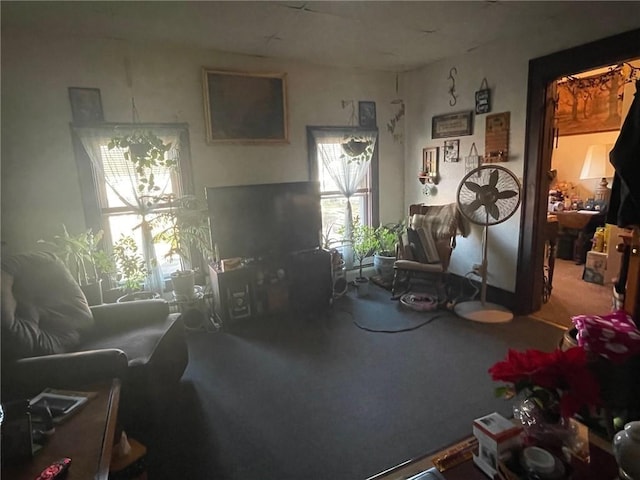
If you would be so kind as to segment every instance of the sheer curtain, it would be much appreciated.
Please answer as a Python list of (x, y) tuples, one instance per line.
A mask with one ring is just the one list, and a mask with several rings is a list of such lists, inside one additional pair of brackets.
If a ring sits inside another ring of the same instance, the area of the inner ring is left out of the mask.
[[(344, 152), (342, 145), (346, 140), (344, 136), (326, 132), (316, 132), (315, 139), (319, 158), (332, 179), (336, 184), (341, 194), (345, 196), (347, 203), (345, 214), (345, 238), (352, 242), (353, 216), (351, 198), (357, 191), (362, 181), (369, 170), (372, 155), (377, 137), (377, 132), (362, 132), (358, 131), (358, 140), (371, 142), (373, 148), (369, 149), (369, 153), (362, 158), (355, 160)], [(346, 243), (344, 255), (345, 259), (351, 259), (353, 255), (352, 244)]]
[(130, 134), (142, 130), (150, 130), (166, 144), (171, 143), (172, 147), (167, 153), (168, 157), (179, 161), (179, 130), (165, 127), (157, 127), (149, 128), (142, 126), (76, 127), (75, 129), (91, 161), (96, 178), (102, 180), (97, 182), (101, 208), (123, 208), (138, 216), (140, 222), (138, 226), (141, 230), (142, 250), (147, 269), (150, 273), (144, 288), (162, 293), (164, 286), (163, 274), (158, 264), (153, 239), (151, 221), (159, 205), (156, 197), (169, 193), (179, 193), (172, 191), (171, 172), (165, 166), (154, 169), (155, 184), (160, 188), (153, 196), (142, 194), (138, 191), (139, 177), (132, 162), (124, 158), (124, 150), (118, 148), (108, 149), (108, 143), (114, 137)]

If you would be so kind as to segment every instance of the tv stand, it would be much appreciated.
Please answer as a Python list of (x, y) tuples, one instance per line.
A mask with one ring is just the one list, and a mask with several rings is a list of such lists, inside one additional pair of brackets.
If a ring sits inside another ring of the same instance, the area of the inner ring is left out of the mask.
[(247, 319), (285, 313), (302, 313), (321, 310), (331, 307), (333, 292), (331, 270), (331, 255), (327, 250), (318, 249), (310, 251), (299, 252), (255, 260), (231, 270), (223, 271), (218, 264), (211, 264), (209, 269), (213, 296), (213, 313), (217, 322), (222, 326)]

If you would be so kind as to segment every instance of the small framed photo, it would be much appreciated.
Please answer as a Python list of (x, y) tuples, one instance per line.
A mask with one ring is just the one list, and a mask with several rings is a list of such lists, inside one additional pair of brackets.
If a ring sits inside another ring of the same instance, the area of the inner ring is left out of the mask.
[(375, 127), (377, 122), (376, 119), (376, 106), (375, 102), (371, 101), (358, 101), (359, 125), (362, 127)]
[(72, 114), (73, 122), (80, 124), (100, 123), (104, 121), (100, 90), (96, 88), (69, 87), (68, 90)]
[(438, 159), (439, 147), (427, 147), (423, 149), (423, 153), (422, 172), (427, 176), (436, 176), (438, 173)]
[(454, 140), (445, 140), (444, 145), (444, 162), (459, 162), (459, 139)]

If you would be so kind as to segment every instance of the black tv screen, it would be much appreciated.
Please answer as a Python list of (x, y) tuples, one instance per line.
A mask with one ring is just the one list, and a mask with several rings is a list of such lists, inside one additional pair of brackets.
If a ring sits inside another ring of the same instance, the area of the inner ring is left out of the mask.
[(259, 258), (316, 249), (319, 247), (322, 225), (319, 186), (318, 182), (293, 182), (285, 183), (217, 187), (207, 187), (206, 192), (213, 246), (217, 251), (219, 259), (238, 257), (247, 258)]

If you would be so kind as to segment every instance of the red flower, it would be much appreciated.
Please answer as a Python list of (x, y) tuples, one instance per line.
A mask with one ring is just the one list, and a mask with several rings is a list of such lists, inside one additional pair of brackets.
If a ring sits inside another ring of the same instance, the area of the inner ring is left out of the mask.
[(582, 347), (575, 347), (564, 351), (557, 349), (552, 352), (548, 353), (537, 350), (530, 350), (519, 352), (509, 349), (506, 360), (498, 362), (489, 369), (492, 379), (512, 383), (517, 393), (523, 390), (532, 390), (534, 386), (541, 387), (555, 393), (560, 400), (561, 412), (563, 416), (571, 416), (580, 410), (584, 406), (595, 406), (600, 404), (599, 386), (588, 365), (586, 354)]

